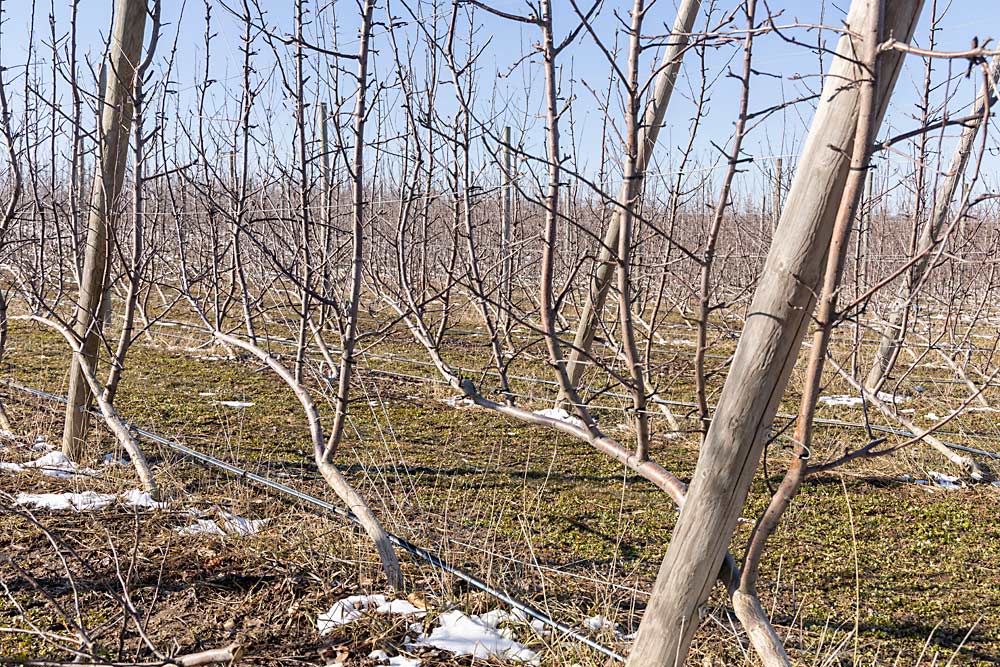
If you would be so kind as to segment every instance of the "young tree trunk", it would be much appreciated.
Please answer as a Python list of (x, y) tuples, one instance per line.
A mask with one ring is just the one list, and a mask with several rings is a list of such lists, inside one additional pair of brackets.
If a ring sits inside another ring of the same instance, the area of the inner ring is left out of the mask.
[[(707, 598), (718, 573), (749, 490), (765, 439), (791, 372), (818, 292), (833, 228), (848, 175), (860, 104), (858, 87), (846, 83), (858, 79), (854, 55), (863, 51), (856, 33), (866, 24), (873, 0), (854, 0), (846, 21), (853, 33), (842, 36), (818, 107), (775, 235), (783, 241), (772, 245), (713, 420), (704, 443), (686, 501), (664, 559), (628, 663), (632, 667), (683, 665), (698, 622), (698, 608)], [(908, 42), (919, 16), (922, 0), (888, 0), (883, 33)], [(874, 128), (878, 129), (902, 63), (900, 53), (888, 52), (882, 56), (880, 81), (876, 93)]]
[[(918, 259), (910, 269), (908, 278), (898, 292), (881, 335), (876, 357), (865, 381), (867, 391), (874, 393), (880, 389), (894, 366), (904, 335), (903, 326), (913, 297), (918, 290), (932, 265), (931, 258), (932, 250), (940, 241), (939, 235), (948, 222), (948, 217), (951, 205), (965, 172), (975, 139), (979, 132), (983, 118), (991, 104), (991, 86), (986, 81), (977, 99), (974, 114), (977, 118), (965, 124), (954, 152), (949, 170), (942, 182), (936, 196), (932, 215), (922, 230), (917, 245), (915, 255)], [(1000, 76), (1000, 56), (995, 56), (990, 64), (988, 77), (995, 82)]]
[(133, 104), (133, 199), (132, 204), (133, 230), (131, 266), (126, 268), (128, 288), (123, 306), (121, 330), (117, 347), (111, 358), (109, 377), (106, 383), (104, 399), (112, 405), (123, 373), (127, 354), (134, 340), (134, 323), (142, 281), (145, 227), (145, 202), (143, 189), (145, 182), (146, 138), (144, 132), (144, 117), (145, 95), (143, 80), (154, 55), (160, 27), (160, 0), (152, 0), (151, 42), (144, 60), (136, 72), (132, 98)]
[(575, 338), (567, 360), (567, 371), (571, 385), (578, 385), (595, 337), (599, 315), (603, 309), (615, 273), (616, 263), (612, 258), (617, 254), (623, 211), (627, 209), (633, 191), (640, 191), (674, 86), (688, 40), (700, 7), (700, 0), (684, 0), (678, 12), (673, 29), (661, 61), (661, 67), (652, 97), (646, 108), (640, 130), (639, 149), (635, 162), (634, 184), (627, 180), (623, 183), (618, 206), (606, 232), (599, 253), (598, 262), (577, 327)]
[[(0, 249), (6, 244), (10, 226), (16, 214), (22, 191), (22, 175), (20, 167), (20, 158), (15, 146), (15, 140), (10, 121), (10, 115), (4, 82), (0, 70), (0, 135), (3, 139), (8, 164), (9, 178), (11, 182), (8, 199), (4, 207), (0, 221)], [(6, 294), (0, 287), (0, 360), (2, 360), (5, 352), (8, 335), (8, 312)], [(0, 429), (11, 431), (12, 427), (1, 399), (0, 402)]]
[[(248, 352), (267, 365), (295, 394), (305, 412), (309, 425), (316, 463), (324, 479), (358, 520), (372, 541), (379, 555), (389, 586), (395, 590), (402, 590), (405, 582), (391, 539), (362, 496), (355, 490), (332, 461), (337, 442), (325, 439), (318, 410), (307, 389), (274, 356), (257, 346), (216, 330), (214, 336), (229, 345)], [(368, 7), (374, 3), (369, 0)]]
[[(123, 183), (132, 115), (132, 85), (142, 48), (147, 11), (145, 0), (117, 0), (109, 55), (110, 71), (104, 97), (99, 137), (100, 153), (100, 169), (95, 175), (91, 197), (84, 265), (76, 311), (74, 329), (81, 342), (81, 355), (95, 373), (100, 341), (100, 310), (105, 291), (108, 259), (107, 250), (109, 230)], [(62, 447), (65, 454), (72, 459), (78, 459), (81, 454), (88, 421), (87, 412), (92, 396), (79, 361), (75, 357), (71, 363), (67, 407)]]

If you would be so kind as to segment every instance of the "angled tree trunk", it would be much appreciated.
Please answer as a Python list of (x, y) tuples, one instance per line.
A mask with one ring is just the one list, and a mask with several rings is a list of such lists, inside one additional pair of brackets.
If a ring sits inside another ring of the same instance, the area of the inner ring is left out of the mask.
[(700, 0), (684, 0), (679, 10), (663, 56), (653, 95), (646, 108), (639, 132), (639, 149), (636, 157), (634, 176), (623, 183), (617, 207), (605, 235), (598, 256), (598, 264), (581, 314), (572, 348), (567, 358), (567, 372), (572, 386), (578, 385), (595, 337), (599, 315), (603, 309), (615, 273), (616, 263), (612, 257), (617, 256), (623, 211), (628, 210), (633, 194), (641, 192), (644, 179), (672, 93), (689, 37), (700, 8)]
[[(142, 49), (147, 11), (145, 0), (116, 0), (115, 17), (109, 52), (110, 68), (102, 106), (99, 131), (100, 167), (95, 176), (91, 197), (84, 265), (75, 317), (74, 331), (82, 343), (81, 354), (91, 369), (96, 372), (101, 326), (100, 316), (108, 266), (107, 247), (109, 231), (124, 178), (132, 113), (132, 86)], [(78, 360), (74, 358), (70, 368), (67, 410), (62, 444), (64, 453), (73, 460), (80, 457), (87, 427), (87, 410), (92, 399), (90, 389)]]
[[(881, 388), (894, 365), (904, 336), (903, 326), (908, 314), (911, 302), (932, 265), (931, 258), (933, 248), (940, 242), (940, 234), (947, 224), (951, 205), (966, 170), (975, 140), (982, 125), (983, 117), (993, 103), (990, 85), (985, 82), (976, 102), (974, 113), (975, 119), (965, 124), (954, 152), (948, 173), (942, 181), (936, 195), (932, 215), (923, 228), (917, 244), (915, 255), (918, 259), (909, 270), (907, 279), (899, 289), (882, 332), (875, 360), (866, 378), (865, 387), (869, 392), (875, 393)], [(1000, 56), (995, 56), (990, 64), (988, 77), (995, 82), (1000, 76)]]
[[(706, 437), (684, 507), (674, 531), (628, 663), (632, 667), (684, 665), (691, 640), (698, 625), (698, 608), (706, 601), (718, 573), (749, 490), (765, 439), (791, 372), (819, 290), (834, 224), (847, 178), (860, 107), (858, 79), (866, 75), (855, 65), (857, 54), (864, 52), (858, 34), (867, 24), (873, 4), (882, 0), (854, 0), (846, 22), (852, 33), (842, 36), (824, 88), (775, 236), (780, 242), (772, 245), (712, 423)], [(923, 0), (887, 0), (882, 33), (907, 42), (912, 35)], [(902, 63), (902, 55), (894, 51), (881, 55), (881, 75), (876, 92), (874, 128), (879, 126)]]

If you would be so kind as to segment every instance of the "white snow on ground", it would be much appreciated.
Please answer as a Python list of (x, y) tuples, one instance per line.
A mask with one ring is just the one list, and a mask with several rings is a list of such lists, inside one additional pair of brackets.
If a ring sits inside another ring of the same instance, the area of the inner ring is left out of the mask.
[(168, 506), (166, 502), (159, 502), (153, 500), (149, 493), (135, 489), (122, 494), (123, 505), (153, 509), (164, 509)]
[(464, 395), (457, 395), (444, 400), (444, 401), (449, 407), (458, 408), (472, 407), (476, 404), (470, 399)]
[(379, 614), (423, 616), (426, 612), (406, 600), (394, 600), (390, 601), (383, 595), (353, 595), (335, 602), (328, 612), (317, 617), (317, 627), (320, 634), (328, 634), (334, 627), (347, 624), (362, 618), (366, 612)]
[(486, 614), (469, 616), (458, 610), (443, 613), (438, 619), (438, 626), (433, 629), (430, 634), (421, 634), (410, 646), (430, 646), (459, 655), (469, 655), (480, 659), (498, 658), (533, 664), (538, 664), (538, 657), (536, 652), (510, 638), (510, 630), (497, 628), (501, 621), (510, 619), (511, 615), (507, 611), (490, 612)]
[(377, 660), (384, 661), (390, 667), (419, 667), (421, 660), (416, 658), (410, 658), (403, 656), (389, 656), (383, 651), (377, 650), (370, 653), (368, 657)]
[(39, 494), (19, 493), (15, 499), (14, 505), (29, 505), (36, 508), (54, 510), (69, 510), (82, 511), (102, 509), (116, 500), (117, 496), (109, 494), (99, 494), (92, 491), (86, 491), (81, 493), (43, 493)]
[(938, 421), (940, 418), (937, 414), (933, 413), (927, 413), (924, 417), (925, 419), (933, 421)]
[(819, 404), (830, 406), (858, 406), (862, 404), (862, 400), (861, 397), (842, 395), (834, 395), (830, 396), (821, 396), (818, 400)]
[(963, 484), (960, 478), (935, 471), (928, 471), (928, 479), (923, 479), (915, 478), (911, 475), (905, 474), (899, 477), (900, 481), (907, 482), (926, 487), (929, 492), (933, 492), (932, 487), (938, 487), (945, 490), (955, 490), (963, 488)]
[(14, 440), (17, 438), (16, 434), (6, 430), (0, 429), (0, 439), (7, 440)]
[(45, 435), (40, 435), (35, 437), (31, 449), (35, 451), (49, 452), (55, 450), (55, 446), (47, 442)]
[(216, 401), (215, 403), (226, 407), (237, 408), (245, 408), (252, 407), (256, 404), (254, 402), (238, 401)]
[(222, 525), (225, 533), (243, 536), (252, 535), (257, 533), (271, 520), (267, 519), (249, 519), (221, 510), (219, 511), (222, 518)]
[(0, 462), (0, 470), (3, 470), (11, 472), (19, 472), (23, 471), (23, 466), (17, 463), (9, 462)]
[(55, 450), (43, 455), (37, 459), (20, 465), (24, 468), (36, 468), (43, 474), (47, 476), (64, 479), (79, 475), (86, 475), (95, 476), (101, 474), (96, 470), (80, 466), (65, 456), (62, 451)]
[(931, 481), (937, 486), (947, 490), (951, 490), (960, 489), (962, 486), (958, 477), (956, 477), (935, 471), (928, 471), (928, 475)]
[[(818, 400), (819, 404), (827, 406), (844, 406), (853, 407), (862, 405), (862, 399), (860, 396), (846, 395), (830, 395), (828, 396), (821, 396)], [(878, 392), (877, 397), (881, 400), (890, 403), (895, 403), (907, 401), (910, 397), (906, 396), (889, 394), (884, 392)]]
[(212, 535), (244, 537), (258, 533), (265, 525), (269, 523), (270, 519), (247, 519), (221, 509), (217, 510), (221, 518), (219, 523), (212, 519), (197, 518), (204, 514), (195, 508), (187, 508), (183, 511), (196, 518), (195, 522), (187, 526), (175, 528), (175, 532), (184, 535)]
[[(511, 629), (498, 627), (503, 622), (524, 622), (528, 620), (525, 614), (498, 609), (481, 615), (467, 615), (456, 609), (438, 616), (437, 625), (427, 634), (419, 623), (411, 624), (410, 630), (417, 635), (415, 640), (405, 642), (408, 649), (428, 646), (460, 655), (467, 655), (482, 659), (497, 658), (538, 665), (538, 653), (513, 640)], [(389, 600), (383, 595), (354, 595), (337, 601), (327, 612), (316, 617), (319, 634), (327, 634), (336, 627), (354, 622), (367, 614), (392, 614), (421, 618), (426, 612), (406, 600)], [(419, 660), (399, 656), (392, 658), (381, 652), (377, 652), (368, 657), (389, 660), (389, 664), (401, 667), (415, 667), (420, 664)], [(540, 623), (532, 623), (531, 628), (540, 636), (544, 636), (547, 629)]]
[(103, 466), (129, 466), (131, 463), (127, 456), (121, 453), (109, 453), (104, 455), (101, 462)]
[(101, 494), (91, 491), (79, 493), (70, 492), (33, 494), (29, 493), (20, 493), (15, 500), (15, 504), (32, 506), (40, 509), (85, 511), (100, 510), (105, 508), (117, 501), (126, 506), (153, 509), (162, 509), (167, 507), (167, 503), (153, 501), (148, 493), (137, 490), (132, 490), (118, 496), (113, 494)]
[(187, 526), (176, 528), (175, 532), (181, 535), (189, 536), (200, 535), (225, 535), (222, 529), (211, 519), (198, 519), (192, 524)]
[(584, 627), (594, 632), (606, 631), (610, 631), (620, 635), (618, 625), (606, 617), (601, 615), (597, 615), (585, 619), (582, 623)]
[(556, 420), (572, 424), (572, 425), (583, 428), (584, 426), (583, 422), (578, 418), (569, 414), (565, 409), (559, 408), (549, 408), (543, 410), (535, 411), (534, 414)]

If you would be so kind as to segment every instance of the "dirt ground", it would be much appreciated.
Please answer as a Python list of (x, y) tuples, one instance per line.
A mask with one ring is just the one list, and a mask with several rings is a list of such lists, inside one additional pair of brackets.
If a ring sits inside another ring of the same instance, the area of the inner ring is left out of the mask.
[[(96, 424), (84, 463), (101, 474), (58, 479), (34, 471), (0, 472), (0, 582), (0, 655), (16, 658), (73, 658), (56, 647), (84, 631), (110, 661), (155, 661), (151, 646), (168, 656), (239, 643), (244, 665), (376, 665), (369, 652), (402, 653), (412, 619), (368, 617), (321, 638), (315, 618), (347, 594), (386, 593), (376, 557), (359, 532), (343, 521), (290, 502), (253, 485), (194, 464), (167, 448), (146, 443), (168, 501), (166, 509), (137, 509), (116, 504), (91, 512), (27, 510), (13, 502), (18, 493), (85, 491), (120, 493), (136, 487), (130, 466), (101, 466), (115, 441)], [(619, 630), (580, 630), (621, 652), (627, 651), (677, 514), (664, 494), (578, 442), (474, 409), (450, 408), (443, 389), (382, 375), (374, 362), (361, 372), (347, 441), (338, 453), (338, 463), (390, 529), (575, 628), (595, 614), (608, 617)], [(810, 479), (773, 540), (760, 577), (763, 602), (794, 658), (805, 664), (1000, 664), (1000, 487), (976, 484), (951, 491), (902, 479), (948, 468), (935, 456), (914, 449), (890, 459), (849, 465), (834, 475)], [(135, 348), (117, 406), (130, 422), (335, 503), (312, 464), (305, 422), (291, 393), (255, 363), (214, 358), (211, 352), (141, 345)], [(29, 385), (59, 393), (63, 388), (66, 356), (58, 341), (31, 327), (16, 327), (3, 373)], [(31, 447), (39, 435), (56, 444), (63, 418), (57, 406), (5, 389), (1, 393), (17, 432), (0, 450), (0, 461), (23, 462), (39, 456)], [(501, 605), (419, 561), (403, 557), (408, 586), (429, 603), (425, 627), (449, 607), (476, 614)], [(719, 589), (704, 614), (691, 665), (754, 664)], [(556, 635), (542, 638), (523, 625), (514, 625), (513, 636), (540, 652), (542, 665), (605, 665), (606, 657)], [(732, 549), (738, 555), (788, 456), (777, 441), (759, 473)], [(254, 535), (182, 535), (176, 530), (192, 523), (191, 509), (218, 520), (223, 511), (268, 522)], [(657, 441), (653, 457), (686, 481), (697, 458), (697, 435)], [(417, 653), (425, 665), (471, 664), (471, 659), (428, 649)], [(819, 433), (830, 448), (857, 434), (827, 427)], [(849, 408), (829, 408), (820, 416), (857, 419)], [(610, 430), (622, 419), (611, 411), (600, 417)], [(230, 407), (219, 401), (245, 401), (252, 406)]]

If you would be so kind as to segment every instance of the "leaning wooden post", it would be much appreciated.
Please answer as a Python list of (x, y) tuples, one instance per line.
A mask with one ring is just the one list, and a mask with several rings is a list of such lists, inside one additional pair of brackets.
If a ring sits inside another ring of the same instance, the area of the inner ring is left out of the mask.
[(596, 334), (598, 318), (603, 308), (615, 273), (616, 263), (613, 259), (617, 252), (622, 217), (621, 213), (630, 203), (630, 192), (641, 192), (645, 175), (674, 87), (684, 53), (687, 48), (689, 37), (700, 8), (700, 0), (683, 0), (661, 61), (661, 69), (656, 82), (653, 94), (644, 113), (640, 130), (639, 149), (636, 161), (635, 183), (623, 182), (616, 209), (602, 242), (598, 257), (598, 262), (577, 327), (575, 338), (567, 359), (567, 371), (571, 385), (578, 385)]
[(500, 250), (501, 260), (501, 286), (500, 329), (505, 336), (509, 333), (510, 321), (510, 300), (512, 296), (511, 283), (511, 269), (510, 246), (513, 200), (513, 187), (511, 141), (511, 132), (509, 126), (505, 126), (502, 133), (503, 153), (502, 213), (501, 244)]
[[(875, 0), (854, 0), (846, 21), (850, 31), (841, 38), (778, 225), (777, 236), (782, 241), (771, 246), (715, 415), (703, 444), (686, 501), (676, 525), (628, 662), (630, 667), (659, 667), (685, 664), (690, 642), (698, 625), (698, 610), (708, 597), (726, 553), (748, 493), (766, 437), (794, 365), (820, 287), (837, 212), (847, 180), (860, 106), (856, 54), (863, 52), (858, 33), (866, 25)], [(882, 34), (909, 41), (923, 4), (922, 0), (888, 0)], [(873, 128), (878, 129), (903, 61), (902, 53), (891, 51), (881, 55)]]
[[(144, 35), (147, 9), (145, 0), (116, 0), (115, 19), (109, 51), (107, 83), (103, 99), (99, 136), (99, 170), (95, 173), (90, 205), (84, 263), (76, 309), (74, 329), (81, 342), (81, 354), (89, 366), (96, 371), (100, 339), (101, 311), (108, 265), (107, 250), (108, 238), (123, 183), (133, 109), (131, 92), (136, 68), (140, 58)], [(92, 396), (78, 359), (71, 361), (66, 415), (62, 446), (65, 454), (73, 460), (81, 455), (88, 422), (87, 412)]]
[[(326, 102), (319, 102), (317, 106), (317, 124), (320, 146), (321, 192), (320, 201), (323, 230), (322, 239), (323, 252), (321, 286), (322, 294), (328, 296), (331, 290), (331, 268), (333, 248), (332, 221), (330, 207), (332, 178), (331, 169), (328, 130), (328, 108)], [(330, 311), (330, 305), (324, 300), (320, 308), (320, 328), (324, 326)]]
[(781, 205), (783, 173), (783, 161), (782, 157), (777, 157), (775, 164), (775, 171), (773, 187), (772, 212), (772, 228), (776, 230), (782, 209)]

